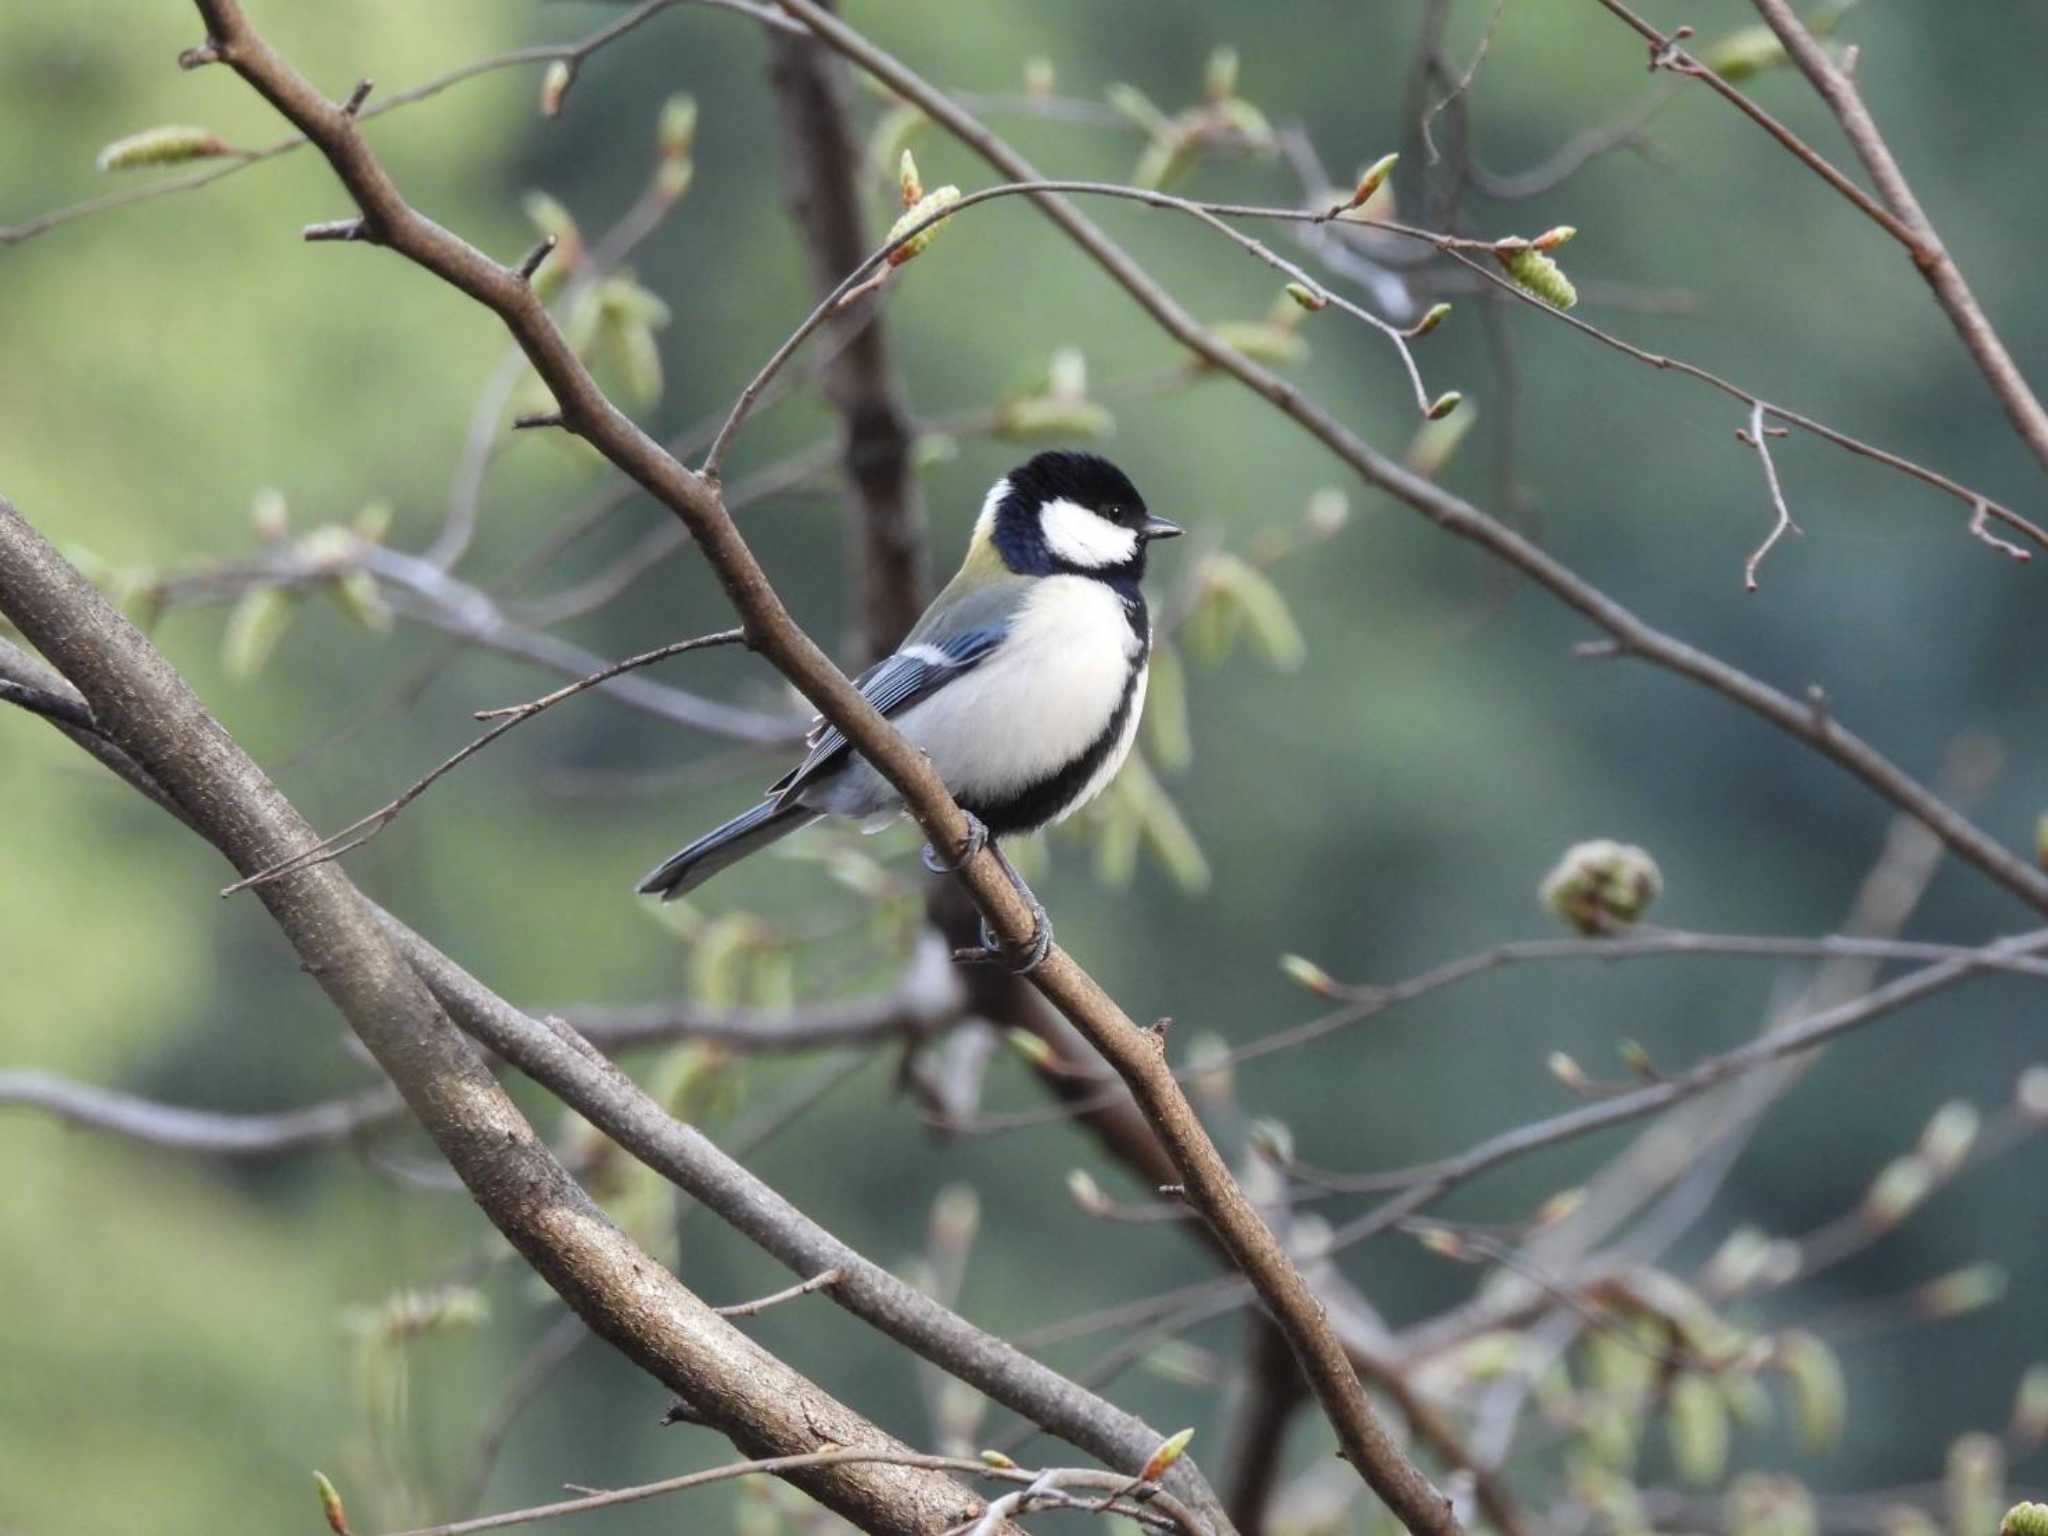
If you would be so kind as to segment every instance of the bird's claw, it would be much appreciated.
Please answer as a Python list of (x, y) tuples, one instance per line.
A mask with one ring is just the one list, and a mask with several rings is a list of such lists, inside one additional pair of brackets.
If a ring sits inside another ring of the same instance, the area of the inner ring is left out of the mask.
[(1001, 963), (1013, 974), (1021, 976), (1029, 974), (1043, 964), (1053, 946), (1053, 932), (1045, 907), (1034, 899), (1031, 903), (1033, 922), (1032, 935), (1026, 942), (1013, 947), (1001, 940), (984, 917), (980, 923), (980, 947), (955, 952), (955, 961), (972, 964)]
[(946, 875), (958, 872), (988, 845), (990, 836), (987, 826), (972, 813), (963, 810), (968, 829), (965, 849), (956, 861), (949, 862), (942, 860), (934, 846), (928, 843), (921, 848), (920, 860), (925, 870), (936, 875)]

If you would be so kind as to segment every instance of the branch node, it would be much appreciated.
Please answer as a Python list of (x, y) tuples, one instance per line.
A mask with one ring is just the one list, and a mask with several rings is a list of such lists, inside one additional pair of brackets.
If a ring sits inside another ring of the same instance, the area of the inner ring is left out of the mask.
[(1579, 642), (1572, 647), (1570, 655), (1576, 659), (1603, 659), (1619, 657), (1626, 654), (1626, 648), (1618, 639), (1604, 638)]
[(527, 413), (515, 417), (512, 423), (513, 430), (526, 430), (542, 428), (559, 428), (571, 431), (562, 412), (558, 410)]
[(222, 62), (226, 55), (223, 45), (216, 39), (209, 38), (206, 42), (181, 51), (177, 59), (180, 70), (189, 71)]
[(358, 116), (364, 103), (372, 92), (374, 84), (370, 78), (361, 78), (341, 106), (341, 111), (345, 117), (354, 118)]
[(322, 222), (306, 225), (302, 238), (308, 242), (347, 241), (370, 241), (374, 239), (365, 218), (358, 216)]
[(515, 270), (520, 280), (530, 283), (540, 267), (555, 249), (558, 243), (558, 236), (550, 232), (521, 260)]
[(2031, 552), (1991, 532), (1988, 526), (1988, 518), (1991, 510), (1989, 503), (1980, 498), (1974, 504), (1972, 517), (1967, 529), (1970, 534), (1993, 549), (2023, 563), (2031, 560)]

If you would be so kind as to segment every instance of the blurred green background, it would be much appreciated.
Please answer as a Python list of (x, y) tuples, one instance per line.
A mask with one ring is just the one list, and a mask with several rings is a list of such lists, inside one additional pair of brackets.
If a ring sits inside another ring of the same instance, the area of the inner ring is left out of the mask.
[[(1243, 1044), (1317, 1011), (1274, 965), (1295, 950), (1349, 979), (1391, 980), (1467, 950), (1548, 929), (1533, 887), (1567, 843), (1611, 834), (1655, 851), (1671, 924), (1738, 931), (1828, 932), (1881, 846), (1888, 810), (1849, 778), (1721, 701), (1648, 668), (1570, 658), (1586, 627), (1406, 511), (1352, 487), (1321, 449), (1241, 389), (1217, 382), (1114, 404), (1112, 453), (1195, 544), (1249, 552), (1329, 485), (1353, 497), (1336, 539), (1271, 571), (1307, 641), (1306, 666), (1278, 673), (1248, 647), (1190, 674), (1194, 762), (1165, 780), (1214, 874), (1195, 894), (1145, 858), (1127, 892), (1094, 879), (1085, 839), (1054, 838), (1041, 884), (1065, 942), (1132, 1011)], [(483, 1420), (555, 1312), (461, 1196), (392, 1173), (429, 1162), (415, 1137), (246, 1168), (153, 1151), (11, 1109), (0, 1125), (0, 1531), (315, 1529), (308, 1469), (335, 1474), (365, 1531), (455, 1511)], [(41, 528), (118, 575), (252, 555), (251, 500), (276, 487), (299, 533), (390, 502), (392, 546), (417, 550), (438, 530), (474, 400), (506, 349), (488, 314), (383, 252), (300, 242), (301, 225), (348, 211), (325, 165), (306, 153), (0, 249), (0, 488)], [(1803, 537), (1780, 546), (1749, 596), (1740, 569), (1770, 515), (1737, 406), (1514, 307), (1503, 314), (1523, 379), (1516, 480), (1546, 546), (1652, 621), (1793, 692), (1821, 683), (1839, 716), (1922, 777), (1974, 732), (2006, 751), (1980, 822), (2020, 846), (2047, 802), (2042, 574), (1969, 540), (1958, 504), (1804, 437), (1775, 450)], [(1901, 252), (1728, 107), (1687, 88), (1651, 124), (1655, 156), (1618, 152), (1530, 205), (1470, 204), (1474, 232), (1582, 231), (1564, 256), (1595, 321), (2033, 510), (2041, 478)], [(224, 865), (43, 727), (0, 718), (0, 1066), (42, 1068), (192, 1106), (285, 1108), (366, 1083), (331, 1014), (252, 899), (218, 900)], [(371, 137), (417, 206), (500, 256), (531, 243), (521, 195), (545, 188), (595, 237), (625, 212), (653, 169), (656, 111), (677, 90), (700, 102), (695, 186), (630, 265), (671, 306), (658, 434), (720, 411), (813, 299), (783, 203), (762, 37), (746, 17), (685, 5), (590, 60), (558, 120), (536, 112), (537, 67), (491, 73), (375, 123)], [(645, 866), (747, 800), (775, 762), (587, 697), (495, 746), (349, 861), (358, 881), (507, 996), (536, 1006), (660, 999), (704, 986), (700, 949), (628, 895)], [(1426, 1158), (1574, 1102), (1543, 1066), (1560, 1049), (1609, 1078), (1623, 1037), (1674, 1067), (1750, 1035), (1784, 976), (1768, 962), (1700, 960), (1532, 969), (1483, 981), (1238, 1074), (1243, 1111), (1287, 1120), (1310, 1161), (1361, 1170)], [(878, 1057), (751, 1161), (824, 1224), (885, 1263), (917, 1253), (935, 1194), (964, 1181), (982, 1202), (962, 1309), (1008, 1335), (1201, 1275), (1207, 1262), (1169, 1229), (1100, 1225), (1073, 1207), (1062, 1181), (1094, 1148), (1065, 1126), (938, 1144)], [(1063, 97), (1131, 81), (1171, 111), (1197, 98), (1212, 48), (1236, 45), (1242, 93), (1277, 122), (1301, 121), (1339, 178), (1403, 141), (1402, 87), (1420, 4), (958, 5), (853, 4), (849, 19), (949, 88), (1015, 95), (1028, 57), (1052, 59)], [(1847, 1489), (1933, 1478), (1956, 1433), (2003, 1426), (2020, 1366), (2048, 1352), (2042, 1155), (2031, 1146), (1963, 1181), (1871, 1252), (1749, 1320), (1819, 1319), (1983, 1259), (2011, 1278), (2001, 1305), (1846, 1339), (1848, 1440), (1820, 1464), (1746, 1432), (1736, 1456)], [(2038, 142), (2048, 18), (2038, 7), (1864, 5), (1846, 22), (1865, 92), (2021, 366), (2048, 380)], [(315, 823), (334, 828), (385, 800), (474, 733), (470, 711), (534, 696), (548, 675), (472, 653), (400, 696), (445, 642), (407, 622), (381, 637), (310, 597), (258, 676), (227, 675), (220, 605), (173, 608), (156, 640)], [(1979, 982), (1851, 1037), (1780, 1105), (1681, 1254), (1699, 1258), (1738, 1221), (1796, 1233), (1843, 1210), (1946, 1099), (1999, 1106), (2040, 1043), (2038, 1002), (2014, 980)], [(1035, 213), (1014, 200), (962, 217), (897, 283), (886, 314), (914, 411), (938, 419), (1031, 387), (1055, 345), (1083, 344), (1097, 386), (1173, 366), (1166, 339)], [(203, 123), (243, 146), (279, 137), (275, 115), (225, 71), (177, 72), (197, 18), (172, 0), (0, 11), (0, 221), (14, 222), (159, 172), (96, 173), (104, 143), (155, 123)], [(1519, 170), (1651, 90), (1636, 39), (1585, 0), (1509, 5), (1471, 95), (1480, 160)], [(272, 41), (335, 95), (364, 75), (393, 90), (510, 46), (580, 36), (617, 12), (583, 3), (256, 5)], [(665, 1394), (600, 1348), (585, 1349), (516, 1423), (484, 1497), (492, 1508), (710, 1463), (712, 1436), (656, 1427)], [(696, 905), (826, 937), (795, 951), (797, 996), (836, 996), (860, 967), (866, 909), (809, 863), (764, 859), (717, 882)], [(520, 438), (493, 465), (465, 578), (499, 592), (604, 478), (563, 443)], [(934, 1438), (910, 1360), (821, 1301), (752, 1324), (767, 1344), (913, 1444)], [(1256, 320), (1278, 291), (1272, 274), (1184, 220), (1111, 204), (1090, 210), (1204, 319)], [(841, 510), (830, 492), (769, 498), (742, 521), (795, 612), (823, 639), (846, 633)], [(1415, 413), (1386, 344), (1332, 311), (1305, 320), (1301, 384), (1387, 452), (1408, 445)], [(349, 1310), (457, 1278), (482, 1286), (490, 1320), (413, 1347), (406, 1420), (373, 1413)], [(564, 634), (615, 657), (729, 621), (703, 567), (685, 554)], [(1431, 389), (1462, 388), (1478, 415), (1445, 480), (1492, 504), (1491, 432), (1503, 404), (1474, 303), (1419, 348)], [(1391, 1236), (1342, 1263), (1397, 1324), (1467, 1295), (1474, 1273)], [(955, 561), (985, 485), (1026, 450), (970, 437), (924, 472), (935, 572)], [(1139, 136), (1007, 113), (996, 123), (1050, 175), (1127, 179)], [(1519, 1164), (1462, 1193), (1450, 1212), (1511, 1221), (1612, 1154), (1612, 1138)], [(2024, 926), (2028, 914), (1970, 871), (1944, 868), (1911, 933), (1967, 943)], [(678, 1240), (684, 1281), (720, 1303), (784, 1284), (775, 1267), (699, 1213)], [(814, 1063), (735, 1068), (700, 1110), (722, 1136), (809, 1083)], [(1157, 1423), (1221, 1434), (1217, 1392), (1138, 1369), (1110, 1391)], [(762, 1518), (766, 1503), (717, 1492), (590, 1517), (573, 1528), (624, 1532)], [(731, 464), (735, 479), (834, 430), (809, 392), (756, 418)], [(719, 652), (663, 666), (668, 682), (771, 709), (790, 705), (762, 664)], [(1299, 186), (1277, 160), (1216, 155), (1194, 166), (1181, 191), (1292, 202)], [(666, 515), (638, 500), (554, 562), (532, 593), (601, 569)], [(1753, 83), (1769, 108), (1849, 159), (1804, 82), (1782, 70)], [(988, 184), (980, 165), (932, 132), (914, 141), (928, 183)], [(1754, 18), (1733, 0), (1656, 11), (1713, 38)], [(1041, 1102), (1019, 1062), (990, 1069), (990, 1109)], [(1463, 60), (1492, 8), (1473, 0), (1452, 27)], [(1202, 552), (1175, 545), (1158, 562), (1162, 595)], [(1231, 1359), (1235, 1318), (1195, 1335)], [(1080, 1369), (1097, 1344), (1047, 1351)], [(1328, 1453), (1304, 1427), (1297, 1464)]]

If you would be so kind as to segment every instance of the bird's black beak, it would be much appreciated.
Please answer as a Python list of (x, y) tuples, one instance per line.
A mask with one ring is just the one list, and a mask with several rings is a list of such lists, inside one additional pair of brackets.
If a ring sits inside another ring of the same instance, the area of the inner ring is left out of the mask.
[(1181, 536), (1185, 530), (1179, 525), (1169, 520), (1153, 515), (1148, 515), (1138, 529), (1140, 540), (1147, 542)]

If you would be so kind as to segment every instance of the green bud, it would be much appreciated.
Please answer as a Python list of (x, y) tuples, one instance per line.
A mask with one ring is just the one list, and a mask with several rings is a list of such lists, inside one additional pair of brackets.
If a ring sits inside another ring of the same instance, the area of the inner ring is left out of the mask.
[(1060, 399), (1049, 395), (1010, 400), (998, 405), (994, 429), (997, 436), (1014, 441), (1052, 440), (1078, 438), (1098, 439), (1111, 435), (1117, 426), (1114, 415), (1104, 407), (1092, 401)]
[(1427, 420), (1433, 422), (1442, 420), (1455, 412), (1463, 400), (1462, 392), (1454, 391), (1447, 391), (1429, 404), (1425, 414)]
[(1442, 420), (1423, 420), (1402, 458), (1407, 467), (1426, 478), (1436, 478), (1455, 454), (1477, 421), (1478, 407), (1468, 404)]
[(282, 491), (267, 487), (259, 490), (254, 497), (251, 510), (252, 525), (258, 539), (267, 544), (281, 543), (290, 535), (287, 504)]
[(1418, 339), (1431, 333), (1452, 313), (1453, 307), (1449, 302), (1441, 302), (1432, 306), (1421, 318), (1412, 329), (1411, 336)]
[(2037, 1122), (2048, 1120), (2048, 1066), (2036, 1064), (2023, 1070), (2016, 1082), (2015, 1102), (2022, 1114)]
[(1553, 1051), (1546, 1057), (1546, 1066), (1551, 1075), (1571, 1091), (1582, 1094), (1591, 1090), (1591, 1082), (1572, 1056), (1562, 1051)]
[(1269, 1117), (1262, 1117), (1252, 1121), (1247, 1132), (1247, 1141), (1253, 1152), (1275, 1166), (1284, 1168), (1294, 1162), (1295, 1150), (1294, 1139), (1290, 1128), (1286, 1123)]
[(1005, 1038), (1013, 1050), (1035, 1068), (1052, 1066), (1058, 1060), (1055, 1051), (1043, 1038), (1023, 1028), (1012, 1027), (1005, 1030)]
[(367, 544), (382, 544), (387, 536), (395, 514), (389, 500), (378, 498), (364, 504), (349, 526), (358, 539)]
[(1143, 1368), (1156, 1377), (1185, 1387), (1213, 1387), (1217, 1379), (1212, 1356), (1188, 1342), (1178, 1339), (1166, 1339), (1146, 1351), (1140, 1361)]
[(1775, 1346), (1776, 1365), (1786, 1374), (1793, 1391), (1796, 1418), (1804, 1447), (1812, 1454), (1831, 1452), (1840, 1442), (1846, 1416), (1847, 1401), (1846, 1388), (1838, 1357), (1830, 1346), (1811, 1333), (1796, 1331), (1780, 1335)]
[(1949, 1448), (1944, 1484), (1946, 1509), (1952, 1536), (1978, 1536), (1997, 1527), (2005, 1501), (2004, 1485), (2005, 1467), (2004, 1449), (1998, 1439), (1988, 1434), (1975, 1433), (1959, 1437)]
[(365, 628), (380, 634), (389, 632), (393, 623), (392, 610), (384, 598), (374, 575), (360, 566), (354, 566), (339, 573), (327, 587), (344, 612)]
[(1306, 659), (1306, 643), (1283, 596), (1262, 571), (1234, 555), (1219, 553), (1207, 557), (1196, 576), (1202, 594), (1216, 594), (1241, 620), (1270, 665), (1280, 671), (1296, 671)]
[(2012, 1426), (2013, 1437), (2022, 1445), (2032, 1447), (2048, 1441), (2048, 1363), (2038, 1363), (2030, 1366), (2022, 1376), (2016, 1392)]
[(1710, 48), (1702, 59), (1706, 66), (1725, 80), (1738, 81), (1783, 64), (1788, 59), (1783, 44), (1767, 25), (1757, 24), (1739, 29)]
[(1063, 347), (1054, 351), (1048, 363), (1047, 395), (1056, 400), (1067, 401), (1085, 400), (1087, 396), (1087, 365), (1085, 353), (1077, 347)]
[(2048, 1504), (2036, 1502), (2023, 1502), (2013, 1506), (2005, 1515), (1999, 1527), (1999, 1536), (2048, 1536)]
[(1283, 289), (1289, 298), (1302, 309), (1311, 312), (1319, 311), (1327, 307), (1330, 301), (1327, 295), (1322, 294), (1299, 282), (1288, 282)]
[(1189, 719), (1186, 671), (1178, 652), (1167, 640), (1156, 641), (1151, 653), (1146, 701), (1142, 722), (1146, 743), (1151, 755), (1167, 769), (1176, 772), (1185, 770), (1192, 761), (1193, 747)]
[[(920, 197), (906, 209), (889, 231), (888, 240), (894, 242), (958, 202), (961, 196), (958, 186), (946, 185)], [(940, 219), (893, 248), (887, 258), (889, 266), (899, 266), (920, 254), (929, 246), (946, 221)], [(915, 175), (913, 164), (909, 173)], [(910, 160), (906, 151), (905, 161)]]
[(1176, 179), (1191, 163), (1200, 137), (1185, 124), (1175, 121), (1148, 142), (1132, 172), (1131, 178), (1134, 185), (1143, 188), (1162, 188)]
[(1088, 1214), (1100, 1216), (1113, 1209), (1113, 1205), (1090, 1173), (1080, 1169), (1070, 1170), (1066, 1181), (1069, 1194), (1079, 1208)]
[(1111, 107), (1150, 136), (1162, 137), (1171, 130), (1171, 121), (1140, 89), (1127, 83), (1117, 81), (1105, 89), (1105, 97)]
[(559, 115), (566, 93), (573, 80), (573, 68), (567, 60), (557, 59), (550, 63), (544, 73), (539, 96), (539, 110), (544, 117), (552, 118)]
[(1001, 1451), (992, 1449), (982, 1449), (977, 1454), (980, 1461), (989, 1467), (1000, 1470), (1016, 1469), (1018, 1465), (1011, 1457)]
[(1645, 850), (1604, 838), (1573, 845), (1540, 885), (1540, 896), (1545, 907), (1586, 937), (1599, 937), (1637, 923), (1662, 892), (1662, 877), (1655, 862)]
[(1954, 1271), (1922, 1286), (1915, 1292), (1915, 1300), (1922, 1315), (1938, 1319), (1949, 1319), (1996, 1304), (2005, 1294), (2008, 1282), (2005, 1270), (1996, 1264), (1980, 1263)]
[(1863, 1219), (1872, 1229), (1883, 1230), (1897, 1225), (1925, 1199), (1935, 1183), (1935, 1172), (1925, 1160), (1917, 1155), (1908, 1155), (1892, 1160), (1871, 1184), (1862, 1206)]
[(1026, 59), (1023, 68), (1023, 81), (1025, 93), (1034, 100), (1043, 100), (1052, 96), (1056, 88), (1056, 73), (1053, 61), (1045, 55), (1034, 55)]
[(1246, 322), (1225, 322), (1212, 328), (1217, 339), (1252, 360), (1276, 366), (1287, 366), (1303, 362), (1309, 355), (1309, 347), (1293, 330), (1267, 320)]
[(686, 93), (677, 93), (667, 98), (660, 111), (657, 123), (657, 147), (664, 157), (679, 158), (687, 155), (693, 146), (698, 120), (698, 107), (694, 98)]
[(334, 1536), (350, 1536), (343, 1502), (335, 1486), (324, 1473), (315, 1470), (313, 1475), (324, 1518)]
[(229, 677), (246, 681), (258, 674), (291, 624), (294, 613), (293, 596), (280, 586), (266, 584), (251, 587), (241, 595), (231, 610), (223, 633), (223, 662)]
[(1311, 494), (1304, 513), (1304, 526), (1310, 537), (1321, 540), (1333, 537), (1347, 525), (1350, 517), (1350, 505), (1348, 496), (1341, 488), (1323, 487)]
[(235, 150), (215, 132), (206, 128), (187, 126), (161, 126), (136, 133), (108, 144), (97, 154), (96, 164), (103, 172), (175, 164), (236, 154)]
[(1157, 1479), (1180, 1458), (1196, 1433), (1193, 1427), (1188, 1427), (1165, 1439), (1154, 1451), (1137, 1474), (1140, 1479), (1149, 1482)]
[(1340, 206), (1344, 212), (1362, 207), (1378, 192), (1399, 160), (1399, 153), (1390, 153), (1371, 164), (1361, 173), (1347, 202)]
[(1205, 93), (1210, 102), (1222, 102), (1235, 95), (1239, 76), (1239, 56), (1235, 47), (1221, 46), (1212, 51), (1207, 62), (1205, 74)]
[(1724, 1521), (1730, 1536), (1817, 1536), (1819, 1524), (1810, 1492), (1793, 1478), (1749, 1472), (1736, 1480), (1726, 1495)]
[(930, 1220), (930, 1236), (934, 1248), (944, 1252), (962, 1253), (971, 1247), (978, 1232), (980, 1212), (979, 1196), (971, 1185), (957, 1183), (944, 1186), (934, 1200)]
[(1667, 1419), (1667, 1431), (1673, 1460), (1683, 1480), (1695, 1487), (1710, 1487), (1718, 1483), (1726, 1470), (1730, 1439), (1727, 1405), (1709, 1380), (1696, 1372), (1680, 1372), (1670, 1385)]
[(1219, 1035), (1205, 1031), (1196, 1035), (1189, 1041), (1184, 1066), (1188, 1087), (1193, 1094), (1214, 1106), (1228, 1104), (1234, 1091), (1234, 1074), (1227, 1042)]
[(1340, 984), (1320, 966), (1305, 957), (1295, 954), (1283, 954), (1278, 962), (1281, 970), (1291, 981), (1320, 996), (1335, 997), (1342, 991)]
[(1943, 1105), (1929, 1121), (1920, 1140), (1918, 1152), (1939, 1178), (1951, 1175), (1961, 1166), (1976, 1138), (1980, 1127), (1980, 1117), (1974, 1106), (1967, 1102), (1958, 1100)]
[(1516, 285), (1560, 311), (1569, 311), (1579, 301), (1576, 289), (1556, 262), (1532, 245), (1525, 243), (1496, 251), (1497, 260)]

